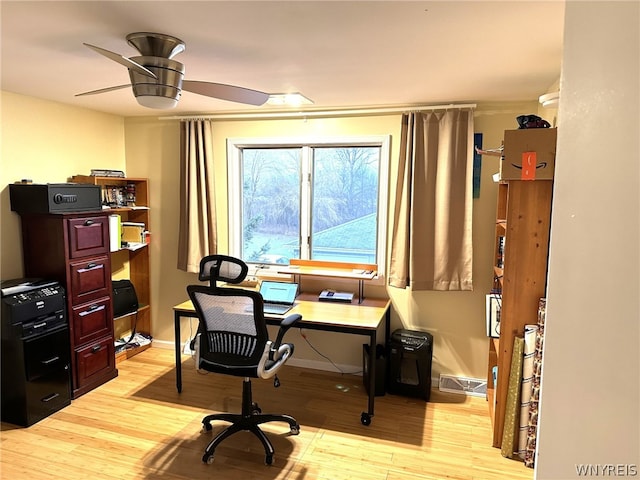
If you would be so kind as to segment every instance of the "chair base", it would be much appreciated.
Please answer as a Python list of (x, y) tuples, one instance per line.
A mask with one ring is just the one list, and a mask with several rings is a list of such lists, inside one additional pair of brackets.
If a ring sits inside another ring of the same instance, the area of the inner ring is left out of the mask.
[(297, 435), (300, 430), (300, 426), (294, 418), (288, 415), (262, 414), (258, 405), (252, 401), (251, 383), (248, 377), (243, 382), (243, 390), (242, 413), (238, 414), (223, 413), (207, 415), (202, 420), (204, 431), (212, 431), (211, 422), (218, 420), (225, 421), (231, 423), (228, 427), (221, 432), (210, 442), (206, 448), (202, 459), (204, 463), (212, 463), (216, 447), (225, 439), (234, 434), (241, 431), (250, 431), (259, 439), (263, 446), (265, 451), (265, 463), (270, 466), (273, 461), (274, 449), (272, 444), (266, 435), (259, 426), (263, 423), (277, 421), (288, 423), (290, 427), (290, 434)]

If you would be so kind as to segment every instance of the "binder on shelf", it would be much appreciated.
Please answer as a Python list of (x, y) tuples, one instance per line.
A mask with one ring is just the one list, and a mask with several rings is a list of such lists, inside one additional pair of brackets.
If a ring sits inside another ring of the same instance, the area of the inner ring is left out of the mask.
[(110, 247), (110, 251), (113, 252), (119, 250), (121, 247), (121, 240), (122, 232), (121, 223), (121, 219), (120, 215), (116, 214), (109, 215), (109, 225)]

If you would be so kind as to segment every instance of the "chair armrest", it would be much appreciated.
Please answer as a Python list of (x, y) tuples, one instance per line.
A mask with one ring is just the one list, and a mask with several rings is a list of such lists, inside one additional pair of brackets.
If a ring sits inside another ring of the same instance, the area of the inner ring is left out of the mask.
[(274, 350), (278, 350), (281, 344), (286, 331), (297, 323), (303, 317), (299, 314), (290, 314), (281, 321), (279, 330), (277, 335), (276, 340), (272, 347), (272, 351)]

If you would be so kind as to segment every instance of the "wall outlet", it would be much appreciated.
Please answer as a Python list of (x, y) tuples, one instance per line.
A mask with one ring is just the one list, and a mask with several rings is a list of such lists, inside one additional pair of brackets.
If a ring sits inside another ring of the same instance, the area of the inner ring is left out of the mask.
[(191, 342), (191, 340), (187, 340), (184, 345), (183, 350), (183, 354), (188, 355), (193, 355), (195, 352), (195, 350), (192, 350), (190, 346)]

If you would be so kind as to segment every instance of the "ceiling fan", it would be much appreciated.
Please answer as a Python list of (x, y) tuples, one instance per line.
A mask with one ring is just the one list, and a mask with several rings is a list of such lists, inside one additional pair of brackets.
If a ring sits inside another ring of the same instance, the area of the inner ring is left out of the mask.
[(139, 51), (141, 55), (128, 58), (105, 49), (85, 43), (87, 47), (128, 68), (131, 84), (110, 87), (78, 94), (76, 96), (92, 95), (125, 88), (131, 86), (139, 104), (146, 107), (160, 109), (170, 109), (176, 106), (183, 90), (194, 93), (224, 100), (258, 106), (264, 104), (270, 96), (266, 93), (233, 85), (184, 79), (185, 68), (183, 64), (172, 58), (185, 50), (185, 42), (175, 37), (159, 33), (137, 32), (126, 36), (127, 42)]

